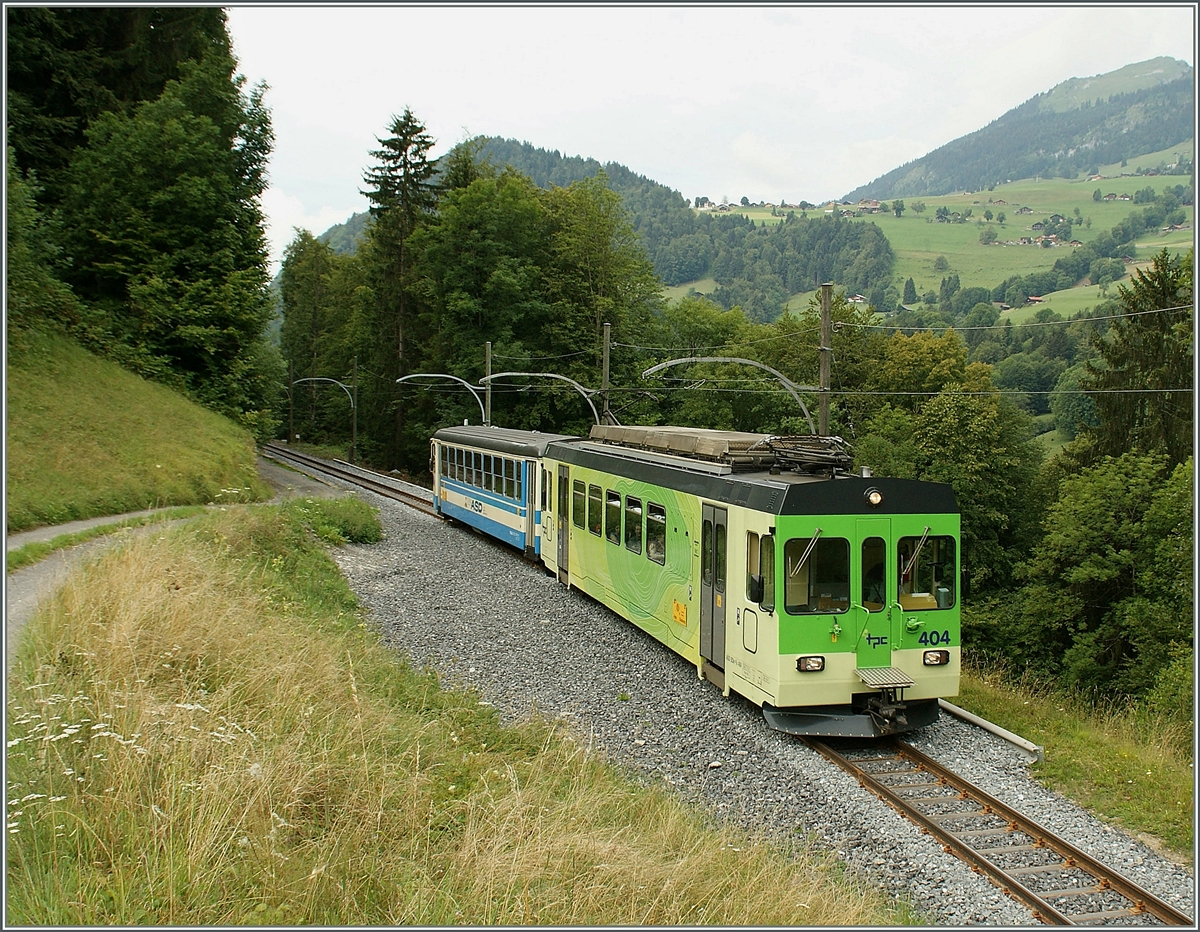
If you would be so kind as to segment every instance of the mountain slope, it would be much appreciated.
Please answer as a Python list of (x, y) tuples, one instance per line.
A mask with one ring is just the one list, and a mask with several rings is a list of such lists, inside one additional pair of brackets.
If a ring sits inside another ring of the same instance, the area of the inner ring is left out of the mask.
[(963, 190), (976, 190), (1002, 182), (1041, 175), (1072, 178), (1099, 165), (1166, 148), (1192, 137), (1195, 107), (1194, 68), (1171, 58), (1158, 58), (1088, 79), (1073, 78), (1007, 112), (982, 129), (951, 142), (850, 192), (844, 200), (940, 195)]

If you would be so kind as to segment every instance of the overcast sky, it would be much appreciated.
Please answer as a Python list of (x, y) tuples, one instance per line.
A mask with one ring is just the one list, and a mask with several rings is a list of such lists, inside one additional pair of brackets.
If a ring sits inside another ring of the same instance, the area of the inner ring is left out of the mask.
[(266, 81), (276, 138), (265, 205), (273, 264), (299, 227), (317, 234), (367, 207), (361, 177), (392, 116), (410, 107), (436, 141), (435, 157), (470, 135), (491, 135), (519, 139), (543, 148), (622, 164), (691, 198), (820, 201), (836, 197), (991, 121), (1022, 102), (1072, 77), (1087, 77), (1166, 55), (1194, 65), (1195, 9), (1190, 5), (1037, 5), (991, 6), (562, 6), (230, 6), (229, 25), (241, 71), (251, 82)]

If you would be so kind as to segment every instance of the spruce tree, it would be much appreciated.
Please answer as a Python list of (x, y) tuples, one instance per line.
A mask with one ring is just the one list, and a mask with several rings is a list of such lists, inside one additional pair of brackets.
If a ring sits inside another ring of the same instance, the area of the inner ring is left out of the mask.
[[(437, 205), (436, 164), (427, 155), (435, 142), (407, 106), (401, 116), (393, 117), (386, 137), (377, 139), (381, 147), (369, 153), (379, 161), (362, 176), (370, 188), (362, 192), (371, 203), (372, 220), (364, 257), (375, 302), (363, 356), (372, 360), (365, 368), (375, 376), (374, 390), (367, 393), (369, 401), (368, 416), (378, 420), (387, 417), (392, 406), (392, 386), (397, 378), (407, 373), (406, 344), (411, 303), (409, 278), (412, 266), (408, 241), (412, 234)], [(394, 406), (394, 441), (387, 456), (393, 463), (398, 462), (404, 442), (403, 407)]]

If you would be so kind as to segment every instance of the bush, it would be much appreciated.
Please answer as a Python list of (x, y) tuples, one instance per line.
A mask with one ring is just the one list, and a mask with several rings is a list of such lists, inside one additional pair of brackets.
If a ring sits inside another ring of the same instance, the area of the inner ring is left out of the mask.
[(1153, 686), (1146, 695), (1145, 704), (1148, 711), (1164, 719), (1182, 724), (1190, 725), (1193, 719), (1195, 690), (1193, 677), (1194, 667), (1194, 650), (1192, 646), (1177, 643), (1172, 645), (1170, 663), (1159, 671)]
[(296, 499), (286, 505), (286, 509), (294, 515), (320, 539), (326, 542), (338, 545), (349, 543), (375, 543), (382, 539), (382, 529), (377, 516), (377, 510), (354, 496), (334, 499)]

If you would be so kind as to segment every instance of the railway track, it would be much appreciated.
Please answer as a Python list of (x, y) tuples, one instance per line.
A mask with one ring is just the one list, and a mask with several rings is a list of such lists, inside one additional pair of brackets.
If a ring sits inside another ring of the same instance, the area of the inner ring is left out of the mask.
[[(865, 747), (837, 750), (828, 744), (810, 739), (807, 743), (927, 833), (937, 838), (946, 850), (986, 876), (1049, 925), (1193, 925), (1194, 920), (904, 742), (894, 739)], [(432, 492), (395, 478), (341, 461), (329, 461), (290, 449), (284, 444), (268, 443), (263, 454), (318, 475), (326, 475), (365, 488), (432, 515)]]
[(902, 741), (896, 740), (842, 752), (821, 741), (809, 740), (809, 744), (927, 833), (936, 837), (947, 850), (990, 878), (1007, 894), (1025, 904), (1044, 923), (1062, 925), (1120, 924), (1193, 926), (1191, 918)]
[(262, 454), (285, 464), (298, 467), (313, 474), (329, 476), (361, 487), (414, 508), (428, 515), (435, 515), (432, 500), (432, 492), (402, 480), (339, 460), (328, 460), (300, 452), (281, 444), (270, 442), (264, 446)]

